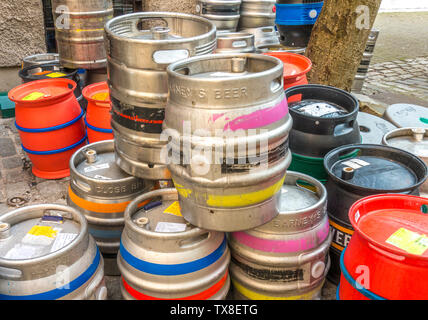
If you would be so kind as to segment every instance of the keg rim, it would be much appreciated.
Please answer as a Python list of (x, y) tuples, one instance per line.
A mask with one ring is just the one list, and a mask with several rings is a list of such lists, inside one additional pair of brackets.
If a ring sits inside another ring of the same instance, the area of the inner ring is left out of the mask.
[[(217, 32), (215, 24), (209, 20), (201, 16), (191, 14), (174, 12), (166, 12), (163, 11), (159, 12), (139, 12), (118, 16), (111, 19), (105, 24), (104, 28), (106, 35), (120, 41), (134, 42), (139, 43), (156, 44), (167, 43), (178, 44), (191, 41), (195, 41), (202, 40), (210, 36), (216, 37), (216, 32)], [(188, 37), (173, 39), (158, 40), (154, 39), (138, 39), (131, 37), (127, 37), (119, 35), (111, 30), (112, 26), (117, 23), (133, 20), (135, 18), (158, 18), (160, 19), (165, 18), (187, 19), (204, 23), (211, 27), (209, 31), (199, 35), (192, 37)]]
[[(428, 129), (421, 127), (405, 127), (401, 128), (398, 128), (390, 131), (385, 134), (382, 138), (382, 144), (386, 146), (389, 146), (394, 147), (388, 143), (388, 139), (393, 138), (401, 137), (412, 136), (412, 130), (417, 129), (422, 129), (425, 131), (423, 136), (424, 138), (428, 138)], [(428, 160), (428, 157), (424, 157), (419, 155), (416, 155), (420, 158)], [(408, 151), (404, 149), (400, 149), (406, 151)]]
[[(0, 257), (0, 267), (21, 268), (21, 269), (39, 264), (51, 259), (52, 256), (61, 256), (68, 253), (84, 240), (84, 238), (89, 236), (88, 229), (88, 224), (83, 214), (80, 213), (77, 209), (61, 204), (37, 204), (27, 206), (8, 212), (0, 217), (0, 222), (5, 222), (10, 224), (11, 226), (26, 220), (27, 217), (31, 219), (43, 216), (43, 213), (48, 210), (55, 210), (70, 213), (72, 218), (71, 221), (77, 221), (80, 225), (80, 231), (77, 237), (65, 246), (58, 250), (38, 257), (27, 259), (7, 259)], [(35, 212), (40, 212), (41, 215), (35, 214)]]
[(253, 39), (255, 38), (254, 34), (247, 32), (241, 31), (237, 31), (235, 32), (227, 32), (219, 33), (217, 36), (217, 41), (220, 40), (225, 40), (223, 39), (229, 40), (248, 39)]
[(199, 3), (206, 3), (220, 5), (231, 5), (229, 6), (237, 5), (242, 3), (242, 0), (198, 0)]
[[(332, 150), (326, 154), (323, 161), (324, 167), (330, 179), (334, 181), (337, 185), (345, 187), (354, 192), (360, 192), (364, 194), (395, 193), (405, 193), (416, 189), (424, 183), (428, 176), (428, 167), (419, 157), (407, 151), (395, 147), (376, 144), (362, 144), (352, 144), (339, 147)], [(406, 157), (408, 161), (414, 161), (414, 166), (410, 168), (412, 172), (419, 181), (405, 188), (384, 190), (382, 189), (375, 189), (359, 186), (351, 183), (333, 174), (331, 170), (333, 166), (337, 163), (339, 156), (344, 153), (349, 154), (359, 149), (366, 150), (374, 150), (379, 151), (382, 153), (386, 152), (394, 154), (399, 154)], [(418, 165), (423, 173), (419, 177), (415, 169)]]
[(221, 77), (207, 77), (203, 78), (199, 77), (191, 77), (179, 73), (176, 70), (184, 68), (188, 65), (202, 61), (238, 58), (248, 58), (258, 60), (264, 60), (275, 64), (272, 68), (259, 72), (252, 73), (247, 75), (242, 75), (239, 79), (244, 81), (247, 80), (251, 80), (270, 75), (279, 72), (283, 75), (283, 64), (281, 60), (275, 57), (268, 56), (255, 53), (217, 53), (215, 54), (209, 54), (200, 56), (196, 56), (175, 62), (169, 65), (167, 68), (168, 77), (183, 80), (191, 80), (209, 84), (212, 83), (218, 83), (220, 80), (224, 83), (237, 81), (235, 77), (229, 77), (225, 76)]
[[(208, 230), (192, 225), (193, 229), (181, 232), (170, 232), (166, 233), (158, 232), (153, 231), (138, 227), (136, 223), (133, 221), (132, 216), (142, 209), (138, 207), (140, 203), (151, 198), (165, 195), (166, 196), (171, 196), (177, 199), (174, 201), (178, 201), (178, 192), (175, 188), (166, 188), (164, 189), (159, 189), (148, 192), (142, 194), (137, 197), (131, 202), (129, 204), (124, 212), (125, 227), (124, 232), (126, 228), (128, 228), (138, 234), (154, 239), (159, 240), (174, 240), (179, 239), (181, 240), (194, 237), (201, 234), (210, 233), (214, 230)], [(187, 224), (188, 222), (185, 220)]]

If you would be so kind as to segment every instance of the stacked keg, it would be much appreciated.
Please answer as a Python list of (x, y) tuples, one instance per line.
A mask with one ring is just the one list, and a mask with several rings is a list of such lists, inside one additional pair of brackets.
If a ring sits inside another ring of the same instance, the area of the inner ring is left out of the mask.
[(216, 53), (252, 53), (256, 51), (255, 44), (255, 39), (254, 35), (250, 33), (240, 32), (233, 32), (229, 33), (223, 33), (217, 34), (217, 44)]
[(323, 6), (323, 1), (317, 0), (278, 0), (276, 7), (276, 24), (280, 34), (280, 41), (283, 46), (305, 48), (309, 41), (313, 26), (320, 14)]
[(365, 50), (363, 54), (363, 57), (357, 70), (357, 73), (354, 79), (353, 85), (351, 90), (354, 92), (361, 92), (364, 84), (365, 79), (366, 79), (370, 63), (374, 53), (374, 50), (379, 33), (379, 30), (372, 29), (370, 33), (367, 41)]
[(161, 158), (161, 150), (167, 141), (160, 141), (168, 92), (166, 68), (172, 62), (192, 56), (212, 53), (216, 45), (216, 39), (215, 26), (207, 20), (198, 16), (176, 13), (151, 13), (147, 12), (127, 15), (114, 18), (107, 23), (105, 28), (106, 36), (106, 46), (108, 53), (109, 86), (112, 104), (112, 127), (115, 138), (115, 150), (119, 167), (129, 174), (150, 180), (165, 179), (170, 179), (170, 174), (166, 166), (165, 160)]
[(240, 16), (240, 12), (241, 0), (199, 0), (197, 4), (196, 9), (197, 14), (209, 20), (214, 23), (218, 32), (232, 32), (236, 31), (238, 23)]
[(275, 29), (275, 6), (276, 0), (242, 0), (241, 7), (241, 16), (239, 20), (238, 29), (239, 31), (253, 34), (255, 37), (255, 42), (256, 48), (262, 51), (271, 46), (279, 45), (279, 34)]

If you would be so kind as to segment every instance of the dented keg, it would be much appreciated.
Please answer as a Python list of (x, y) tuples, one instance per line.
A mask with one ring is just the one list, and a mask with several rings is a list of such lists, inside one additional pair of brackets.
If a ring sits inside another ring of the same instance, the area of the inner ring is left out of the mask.
[[(401, 128), (399, 129), (393, 130), (387, 133), (383, 136), (382, 143), (386, 145), (402, 149), (415, 155), (422, 159), (427, 166), (428, 164), (428, 129), (420, 128)], [(428, 196), (428, 181), (426, 181), (420, 188), (421, 196)]]
[(238, 28), (239, 30), (251, 28), (257, 28), (275, 25), (275, 8), (276, 0), (242, 0), (241, 7), (241, 15), (239, 21)]
[(292, 125), (283, 89), (283, 65), (280, 60), (269, 56), (254, 54), (215, 54), (183, 60), (168, 66), (168, 76), (170, 95), (165, 111), (164, 131), (166, 139), (171, 139), (164, 151), (168, 158), (168, 165), (174, 184), (178, 191), (184, 218), (196, 226), (210, 230), (225, 231), (237, 231), (253, 228), (269, 221), (277, 215), (278, 192), (282, 186), (286, 171), (291, 161), (291, 155), (288, 149), (288, 135)]
[[(331, 268), (328, 276), (331, 281), (338, 284), (340, 275), (340, 254), (350, 241), (353, 231), (348, 215), (349, 209), (355, 201), (367, 196), (386, 193), (395, 193), (419, 195), (418, 189), (427, 178), (427, 168), (423, 161), (416, 156), (403, 150), (387, 146), (371, 144), (355, 144), (337, 148), (328, 153), (324, 159), (324, 164), (329, 176), (326, 186), (328, 194), (328, 212), (333, 235), (332, 244), (330, 250), (330, 255), (332, 262)], [(340, 159), (345, 154), (354, 154), (346, 159)]]
[(328, 178), (323, 165), (323, 157), (331, 150), (340, 146), (360, 142), (361, 140), (358, 124), (356, 120), (359, 108), (359, 102), (355, 97), (347, 92), (337, 88), (321, 85), (310, 84), (292, 87), (286, 90), (285, 93), (288, 99), (294, 96), (300, 97), (301, 101), (290, 103), (290, 113), (293, 119), (293, 128), (290, 133), (290, 148), (294, 157), (289, 170), (301, 172), (309, 175), (323, 182)]
[(42, 204), (29, 206), (14, 210), (5, 214), (0, 217), (0, 300), (53, 300), (60, 299), (71, 300), (105, 300), (107, 296), (107, 290), (104, 282), (103, 259), (93, 239), (89, 234), (86, 219), (77, 210), (63, 205), (51, 204)]
[[(122, 237), (118, 263), (122, 276), (121, 290), (124, 299), (151, 300), (174, 299), (212, 300), (225, 299), (230, 287), (230, 282), (228, 271), (230, 256), (225, 234), (220, 232), (203, 230), (186, 223), (181, 214), (176, 189), (161, 189), (144, 194), (136, 198), (127, 208), (125, 212), (125, 227)], [(149, 199), (153, 201), (138, 209), (138, 204)]]
[[(289, 171), (280, 192), (279, 215), (268, 223), (254, 229), (241, 232), (234, 232), (229, 235), (229, 241), (232, 257), (230, 268), (230, 273), (236, 299), (266, 300), (277, 299), (309, 300), (321, 298), (321, 290), (328, 272), (330, 263), (328, 252), (331, 241), (328, 218), (326, 211), (327, 205), (327, 192), (323, 184), (311, 177), (303, 174)], [(313, 190), (307, 189), (306, 185)]]
[(217, 31), (236, 31), (240, 16), (240, 12), (241, 0), (198, 0), (196, 8), (196, 13), (205, 18), (206, 18), (215, 24)]
[(253, 34), (241, 32), (235, 32), (233, 33), (221, 33), (217, 35), (217, 46), (216, 53), (251, 53), (256, 51), (255, 44), (255, 38)]
[(160, 152), (166, 142), (160, 140), (164, 115), (164, 110), (168, 95), (166, 67), (171, 63), (191, 56), (208, 54), (214, 52), (216, 45), (216, 37), (215, 26), (207, 19), (192, 15), (177, 13), (145, 12), (121, 16), (110, 20), (106, 25), (106, 43), (108, 54), (109, 85), (112, 103), (112, 126), (115, 137), (115, 149), (118, 165), (125, 171), (132, 175), (147, 179), (170, 179), (170, 174), (166, 167), (165, 162), (160, 156)]
[(89, 232), (95, 239), (101, 252), (106, 258), (113, 259), (113, 268), (116, 263), (115, 257), (119, 249), (120, 239), (124, 224), (124, 212), (128, 204), (141, 193), (150, 191), (154, 183), (131, 176), (124, 172), (115, 164), (114, 147), (114, 140), (105, 140), (85, 146), (74, 153), (70, 160), (70, 174), (71, 178), (67, 199), (68, 204), (81, 212), (88, 219)]
[(113, 17), (113, 7), (112, 0), (52, 0), (53, 13), (55, 22), (56, 37), (61, 64), (67, 68), (100, 69), (106, 67), (106, 51), (104, 45), (104, 24)]

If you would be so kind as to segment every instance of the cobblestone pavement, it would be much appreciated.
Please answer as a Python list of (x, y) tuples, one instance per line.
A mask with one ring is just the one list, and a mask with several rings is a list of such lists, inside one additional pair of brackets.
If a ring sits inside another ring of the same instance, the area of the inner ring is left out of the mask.
[[(404, 100), (409, 99), (417, 99), (414, 103), (428, 107), (428, 57), (419, 57), (412, 59), (407, 59), (381, 63), (370, 65), (366, 80), (365, 81), (362, 93), (371, 96), (392, 95), (401, 96), (400, 100), (394, 103), (406, 102), (411, 103), (413, 102)], [(389, 101), (385, 101), (390, 105)]]

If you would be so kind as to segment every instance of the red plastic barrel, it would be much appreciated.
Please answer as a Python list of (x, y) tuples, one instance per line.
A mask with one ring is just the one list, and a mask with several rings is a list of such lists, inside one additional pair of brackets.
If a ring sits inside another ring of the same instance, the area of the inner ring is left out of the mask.
[[(301, 85), (308, 84), (308, 81), (306, 75), (312, 68), (312, 63), (310, 59), (302, 55), (294, 53), (288, 52), (269, 52), (263, 54), (275, 57), (279, 59), (283, 62), (284, 68), (284, 90), (290, 87)], [(296, 95), (288, 99), (288, 103), (302, 100), (301, 99), (301, 95)]]
[(111, 108), (109, 89), (107, 82), (98, 82), (100, 83), (95, 83), (88, 86), (83, 89), (83, 95), (88, 102), (86, 120), (88, 137), (89, 143), (105, 140), (109, 140), (113, 139), (113, 132), (111, 126), (111, 116), (110, 112)]
[(77, 83), (69, 79), (51, 79), (30, 82), (16, 87), (9, 92), (9, 99), (15, 102), (16, 126), (19, 131), (23, 148), (33, 163), (32, 171), (37, 177), (48, 179), (56, 179), (69, 176), (69, 160), (72, 154), (86, 143), (86, 136), (83, 118), (84, 113), (81, 109), (73, 93)]
[(380, 300), (384, 299), (393, 300), (415, 300), (428, 299), (428, 199), (416, 196), (388, 194), (390, 195), (377, 195), (364, 198), (354, 203), (349, 212), (349, 217), (355, 231), (348, 245), (341, 258), (341, 278), (337, 297), (342, 300)]

